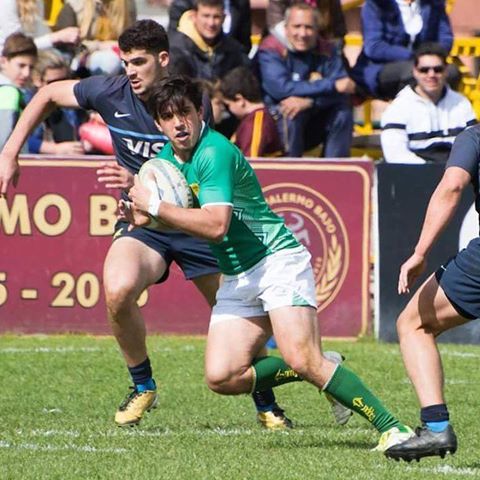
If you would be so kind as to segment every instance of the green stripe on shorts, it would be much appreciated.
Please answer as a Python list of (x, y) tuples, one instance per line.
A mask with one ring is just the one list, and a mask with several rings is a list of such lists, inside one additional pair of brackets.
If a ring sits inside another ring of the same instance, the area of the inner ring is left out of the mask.
[(295, 293), (292, 300), (292, 306), (311, 306), (311, 305), (307, 300), (297, 293)]

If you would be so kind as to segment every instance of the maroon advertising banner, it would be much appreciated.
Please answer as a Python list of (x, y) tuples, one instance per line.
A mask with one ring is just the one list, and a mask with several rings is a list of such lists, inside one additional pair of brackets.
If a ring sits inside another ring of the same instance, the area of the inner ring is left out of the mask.
[[(21, 178), (17, 188), (11, 190), (7, 199), (0, 199), (0, 332), (46, 333), (53, 332), (111, 333), (106, 318), (102, 284), (102, 270), (103, 260), (110, 244), (114, 225), (118, 193), (107, 189), (95, 180), (99, 161), (90, 159), (50, 160), (29, 158), (21, 161)], [(260, 180), (267, 200), (273, 210), (284, 217), (287, 224), (310, 251), (317, 284), (318, 315), (321, 320), (322, 334), (327, 337), (355, 338), (366, 333), (369, 326), (369, 247), (371, 182), (373, 167), (371, 162), (362, 160), (335, 161), (317, 160), (255, 160), (251, 162)], [(173, 265), (167, 283), (148, 288), (139, 299), (150, 332), (202, 334), (207, 331), (210, 310), (191, 282), (186, 282), (178, 266)]]

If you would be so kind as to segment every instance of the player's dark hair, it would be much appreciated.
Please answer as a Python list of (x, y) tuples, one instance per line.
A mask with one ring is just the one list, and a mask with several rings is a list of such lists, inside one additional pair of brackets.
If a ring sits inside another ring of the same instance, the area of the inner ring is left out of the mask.
[(120, 50), (124, 52), (129, 52), (135, 49), (142, 49), (148, 52), (148, 53), (157, 54), (163, 51), (169, 52), (169, 43), (167, 34), (163, 26), (151, 19), (144, 19), (136, 22), (131, 26), (124, 30), (119, 37), (118, 42)]
[(257, 78), (249, 68), (245, 66), (240, 66), (233, 69), (222, 78), (220, 85), (220, 91), (225, 98), (229, 100), (235, 100), (235, 96), (238, 94), (242, 95), (248, 101), (257, 103), (262, 101), (262, 97), (259, 82)]
[(147, 102), (147, 111), (157, 120), (167, 113), (171, 113), (184, 115), (187, 111), (187, 100), (191, 101), (198, 112), (202, 105), (202, 90), (200, 85), (184, 75), (170, 75), (159, 82), (153, 87)]
[(442, 63), (446, 66), (447, 60), (448, 52), (439, 44), (435, 42), (425, 42), (420, 45), (414, 52), (414, 65), (417, 66), (419, 62), (420, 57), (427, 55), (432, 55), (437, 56), (442, 59)]

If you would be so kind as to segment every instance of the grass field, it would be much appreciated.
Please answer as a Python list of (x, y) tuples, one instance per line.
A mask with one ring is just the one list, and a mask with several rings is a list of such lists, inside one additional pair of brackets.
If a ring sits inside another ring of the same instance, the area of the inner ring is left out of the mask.
[[(272, 480), (277, 479), (447, 479), (480, 478), (480, 444), (478, 411), (480, 392), (478, 373), (480, 347), (442, 345), (451, 415), (460, 443), (458, 454), (444, 459), (427, 459), (411, 464), (388, 461), (380, 454), (368, 451), (376, 444), (379, 434), (357, 415), (344, 427), (335, 426), (326, 401), (308, 384), (299, 383), (282, 386), (276, 390), (278, 400), (295, 422), (296, 428), (287, 434), (263, 431), (255, 422), (253, 406), (249, 397), (223, 397), (210, 392), (203, 383), (203, 361), (204, 339), (188, 337), (149, 337), (150, 355), (161, 390), (159, 408), (149, 414), (138, 428), (120, 429), (112, 423), (116, 407), (126, 393), (129, 380), (116, 346), (112, 338), (80, 336), (2, 336), (0, 340), (0, 479), (234, 479)], [(347, 355), (347, 364), (361, 375), (395, 413), (412, 426), (418, 424), (418, 408), (411, 388), (406, 380), (397, 345), (385, 345), (366, 340), (358, 343), (326, 342), (325, 349), (335, 349)]]

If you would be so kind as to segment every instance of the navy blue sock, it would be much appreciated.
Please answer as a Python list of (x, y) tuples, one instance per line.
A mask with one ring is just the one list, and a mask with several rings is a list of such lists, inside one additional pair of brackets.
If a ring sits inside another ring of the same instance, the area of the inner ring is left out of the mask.
[(275, 396), (271, 388), (262, 392), (258, 391), (255, 391), (251, 394), (257, 410), (259, 412), (271, 411), (276, 405), (276, 401)]
[(128, 367), (129, 372), (137, 390), (137, 391), (154, 390), (156, 389), (156, 385), (152, 377), (152, 371), (150, 361), (148, 356), (145, 361), (138, 365), (134, 367)]
[(449, 413), (446, 404), (439, 404), (433, 405), (427, 407), (421, 408), (421, 413), (420, 415), (422, 423), (430, 430), (434, 432), (442, 432), (448, 427), (449, 423)]

